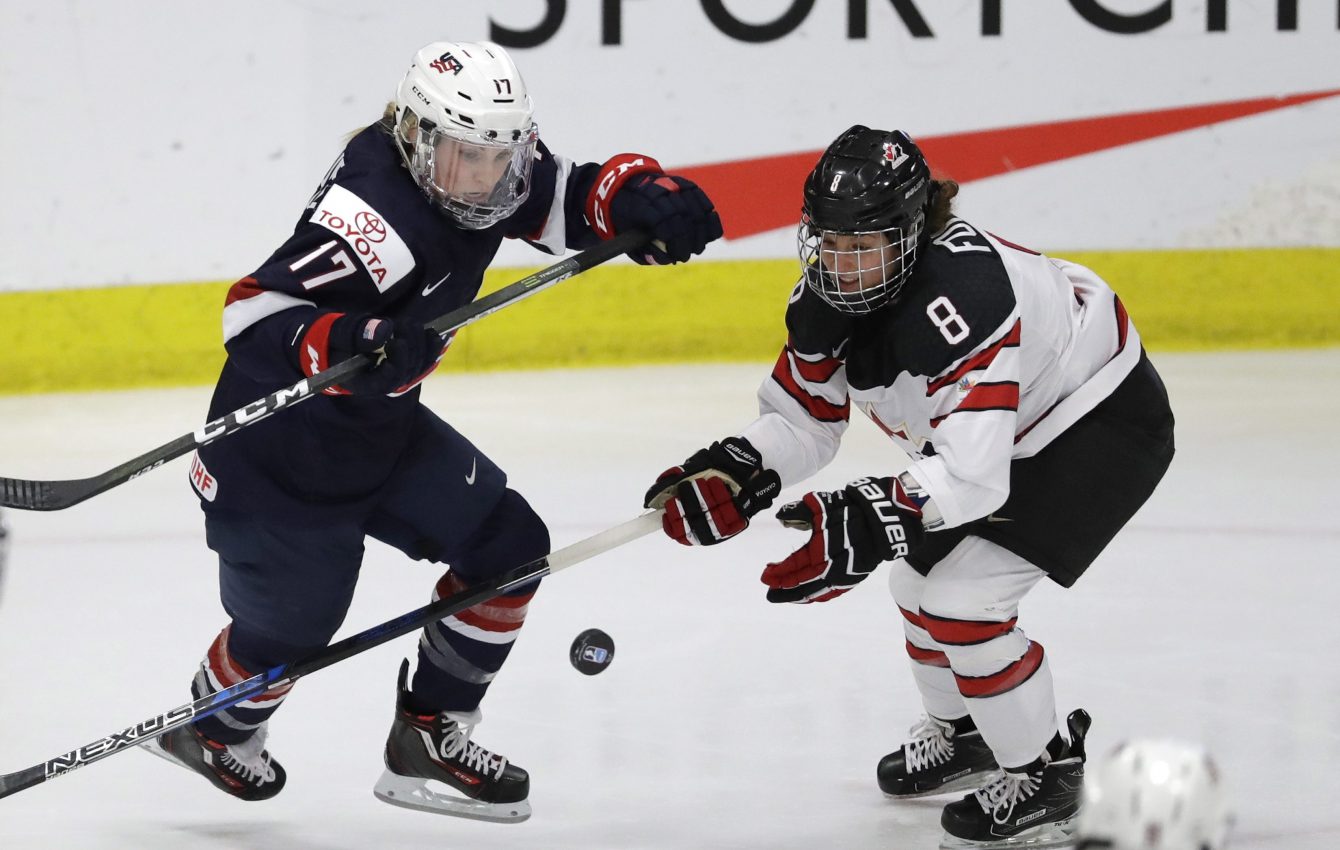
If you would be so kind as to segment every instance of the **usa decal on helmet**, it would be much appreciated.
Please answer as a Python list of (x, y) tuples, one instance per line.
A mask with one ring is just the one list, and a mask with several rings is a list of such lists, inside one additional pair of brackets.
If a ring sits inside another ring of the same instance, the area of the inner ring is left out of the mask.
[(449, 52), (443, 54), (434, 61), (430, 63), (430, 67), (434, 68), (439, 74), (450, 72), (454, 75), (459, 75), (463, 69), (463, 65)]

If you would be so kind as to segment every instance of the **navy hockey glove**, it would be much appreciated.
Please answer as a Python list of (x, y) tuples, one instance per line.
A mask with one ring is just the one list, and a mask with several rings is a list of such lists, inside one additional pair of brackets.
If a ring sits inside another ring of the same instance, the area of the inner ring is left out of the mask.
[(780, 479), (776, 471), (763, 469), (758, 452), (743, 437), (732, 437), (698, 451), (682, 464), (663, 472), (644, 496), (644, 506), (650, 508), (664, 507), (663, 526), (666, 534), (683, 545), (713, 545), (736, 535), (747, 527), (752, 516), (770, 506), (781, 489)]
[(852, 482), (842, 490), (831, 492), (812, 492), (782, 507), (775, 516), (786, 526), (811, 531), (810, 541), (780, 562), (768, 564), (760, 579), (769, 587), (767, 601), (803, 603), (827, 601), (846, 592), (868, 576), (880, 563), (906, 556), (910, 546), (919, 543), (924, 535), (919, 507), (903, 491), (896, 478), (865, 478)]
[(300, 341), (298, 356), (303, 373), (310, 376), (357, 354), (378, 354), (375, 366), (333, 388), (335, 394), (384, 395), (409, 388), (431, 372), (447, 343), (437, 332), (424, 328), (408, 330), (398, 328), (391, 319), (362, 315), (353, 316), (341, 313), (325, 313), (318, 317)]
[(707, 244), (723, 235), (720, 219), (711, 201), (702, 189), (686, 178), (665, 174), (656, 159), (634, 154), (620, 154), (605, 163), (598, 174), (587, 202), (587, 217), (596, 233), (605, 240), (620, 232), (642, 230), (649, 235), (651, 241), (642, 249), (628, 255), (640, 264), (668, 264), (688, 261), (692, 255), (701, 254)]

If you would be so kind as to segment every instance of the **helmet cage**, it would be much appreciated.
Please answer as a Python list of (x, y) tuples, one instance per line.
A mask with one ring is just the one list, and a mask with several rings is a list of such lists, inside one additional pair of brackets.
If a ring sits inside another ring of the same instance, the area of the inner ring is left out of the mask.
[(533, 122), (525, 130), (497, 131), (440, 127), (406, 107), (396, 126), (396, 136), (410, 172), (423, 191), (465, 229), (475, 230), (490, 227), (514, 213), (529, 196), (531, 172), (538, 140), (538, 126)]
[(878, 230), (860, 231), (844, 231), (825, 229), (816, 225), (807, 212), (803, 212), (798, 230), (798, 250), (808, 287), (830, 305), (842, 313), (860, 315), (875, 311), (895, 298), (910, 276), (915, 264), (925, 220), (925, 212), (919, 212), (899, 225)]

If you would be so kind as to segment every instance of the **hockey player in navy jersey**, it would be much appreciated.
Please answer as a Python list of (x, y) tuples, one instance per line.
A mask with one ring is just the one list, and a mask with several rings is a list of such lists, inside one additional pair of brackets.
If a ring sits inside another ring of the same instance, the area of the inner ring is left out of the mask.
[(1061, 731), (1046, 653), (1017, 626), (1018, 602), (1043, 576), (1069, 588), (1150, 495), (1173, 456), (1173, 418), (1163, 386), (1118, 298), (1092, 270), (1011, 244), (954, 215), (950, 206), (959, 186), (933, 178), (921, 152), (906, 134), (853, 127), (836, 138), (806, 181), (799, 234), (802, 274), (785, 312), (789, 339), (759, 393), (760, 416), (739, 433), (714, 443), (658, 477), (645, 496), (647, 506), (665, 506), (665, 533), (685, 545), (714, 544), (738, 534), (786, 486), (808, 478), (832, 459), (855, 406), (913, 460), (899, 473), (896, 457), (840, 490), (809, 493), (777, 511), (779, 521), (810, 535), (804, 546), (763, 570), (768, 601), (802, 603), (829, 601), (851, 589), (883, 562), (891, 562), (890, 585), (905, 626), (906, 648), (927, 716), (912, 729), (912, 740), (879, 761), (877, 783), (891, 797), (909, 797), (977, 789), (943, 810), (947, 847), (1049, 846), (1065, 840), (1078, 805), (1089, 715), (1077, 709)]
[[(437, 365), (447, 342), (424, 324), (473, 300), (503, 238), (522, 239), (548, 253), (583, 248), (633, 228), (651, 235), (638, 263), (686, 262), (723, 233), (710, 199), (690, 180), (664, 174), (653, 158), (625, 153), (602, 163), (576, 163), (550, 152), (540, 139), (525, 83), (508, 54), (495, 44), (438, 42), (420, 49), (382, 119), (351, 138), (278, 250), (229, 291), (222, 317), (228, 357), (209, 409), (211, 419), (357, 354), (380, 354), (379, 365), (320, 397), (199, 450), (189, 473), (205, 513), (208, 545), (219, 555), (222, 604), (231, 620), (211, 645), (191, 687), (197, 699), (326, 646), (344, 619), (357, 580), (367, 535), (446, 570), (432, 594), (435, 600), (548, 554), (547, 528), (496, 463), (419, 401), (419, 384)], [(509, 654), (537, 587), (532, 583), (425, 628), (412, 680), (402, 664), (395, 713), (376, 796), (394, 804), (495, 821), (519, 821), (529, 815), (527, 772), (470, 739), (481, 699)], [(158, 752), (202, 774), (220, 789), (245, 800), (268, 799), (283, 789), (286, 772), (265, 747), (266, 722), (287, 696), (281, 688), (160, 737)]]

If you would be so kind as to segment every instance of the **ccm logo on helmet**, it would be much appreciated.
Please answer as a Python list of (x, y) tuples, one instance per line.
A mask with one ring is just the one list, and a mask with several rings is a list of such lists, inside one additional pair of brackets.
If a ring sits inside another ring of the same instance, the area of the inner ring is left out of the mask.
[(889, 560), (905, 557), (908, 553), (908, 546), (906, 542), (906, 531), (898, 511), (889, 495), (877, 484), (870, 479), (861, 479), (853, 483), (861, 495), (867, 499), (881, 523), (890, 547)]

